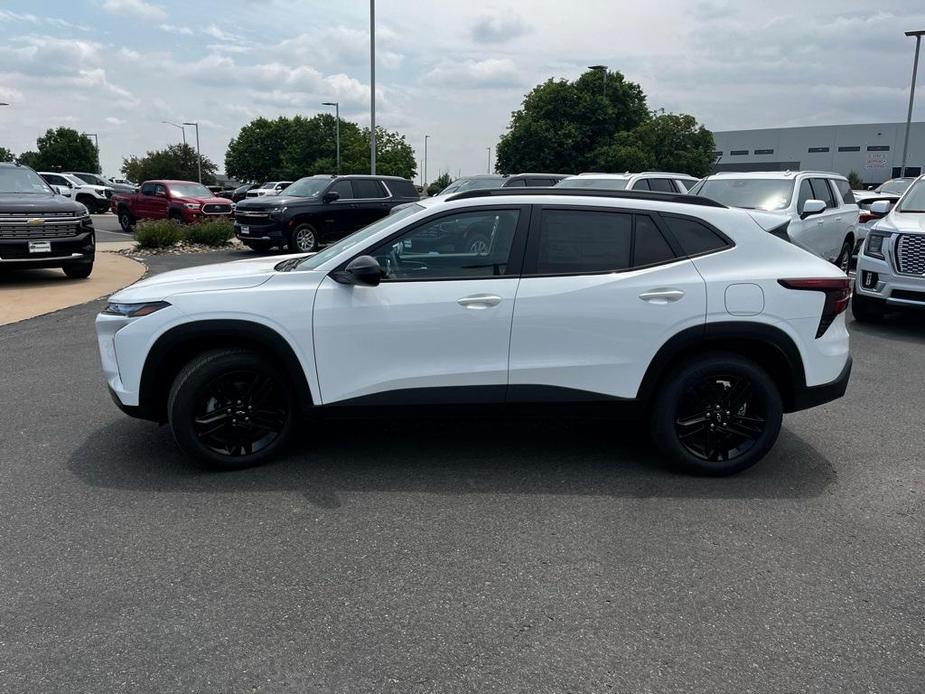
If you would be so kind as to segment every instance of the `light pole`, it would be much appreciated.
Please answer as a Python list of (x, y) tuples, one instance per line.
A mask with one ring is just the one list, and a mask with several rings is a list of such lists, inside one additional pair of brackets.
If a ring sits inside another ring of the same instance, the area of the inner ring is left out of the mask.
[(370, 75), (371, 123), (370, 128), (371, 140), (370, 144), (371, 152), (371, 174), (376, 175), (376, 143), (375, 92), (376, 88), (375, 81), (375, 0), (370, 0)]
[(340, 137), (339, 105), (339, 102), (323, 102), (323, 105), (335, 107), (335, 111), (336, 125), (335, 129), (336, 141), (336, 174), (340, 176), (341, 170)]
[(487, 146), (488, 156), (488, 168), (487, 173), (491, 175), (491, 165), (492, 161), (491, 152), (491, 146)]
[(597, 71), (601, 71), (603, 79), (603, 84), (602, 95), (606, 97), (607, 75), (608, 66), (604, 65), (593, 65), (588, 68), (589, 69)]
[(100, 153), (98, 139), (98, 134), (94, 133), (82, 133), (82, 135), (89, 137), (93, 137), (95, 142), (95, 146), (97, 159), (97, 168), (101, 170), (100, 159)]
[(200, 149), (199, 132), (198, 121), (196, 122), (184, 122), (183, 125), (195, 126), (196, 134), (197, 167), (198, 181), (201, 185), (202, 181), (201, 168), (201, 158)]
[(424, 152), (423, 175), (423, 181), (422, 185), (426, 190), (427, 182), (427, 177), (428, 155), (428, 145), (429, 135), (425, 135), (424, 146)]
[(176, 127), (180, 129), (183, 135), (183, 144), (186, 145), (185, 128), (180, 124), (173, 122), (168, 121), (164, 120), (166, 121), (162, 121), (161, 120), (162, 124), (167, 124)]
[(914, 36), (916, 40), (916, 46), (915, 51), (911, 85), (904, 143), (900, 176), (905, 176), (909, 139), (913, 109), (916, 83), (921, 41), (922, 36), (925, 35), (925, 29), (918, 31), (908, 31), (904, 34), (909, 37)]

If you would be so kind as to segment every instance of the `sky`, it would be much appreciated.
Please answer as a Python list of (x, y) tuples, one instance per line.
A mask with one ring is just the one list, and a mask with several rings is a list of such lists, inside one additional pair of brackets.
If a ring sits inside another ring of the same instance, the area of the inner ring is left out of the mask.
[[(692, 114), (710, 130), (905, 121), (915, 42), (902, 32), (925, 27), (924, 0), (848, 0), (808, 3), (803, 0), (530, 0), (471, 0), (467, 2), (377, 0), (377, 124), (404, 134), (422, 161), (424, 134), (429, 135), (428, 180), (445, 170), (453, 176), (486, 172), (496, 144), (527, 91), (549, 77), (575, 79), (588, 65), (605, 64), (643, 86), (650, 108)], [(199, 121), (202, 152), (223, 168), (226, 145), (251, 118), (329, 112), (323, 101), (340, 101), (342, 117), (369, 125), (369, 0), (0, 0), (0, 103), (0, 144), (18, 153), (31, 148), (46, 129), (63, 125), (98, 134), (104, 174), (117, 175), (123, 158), (180, 141), (181, 132), (161, 121)], [(925, 120), (925, 69), (923, 65), (914, 119)]]

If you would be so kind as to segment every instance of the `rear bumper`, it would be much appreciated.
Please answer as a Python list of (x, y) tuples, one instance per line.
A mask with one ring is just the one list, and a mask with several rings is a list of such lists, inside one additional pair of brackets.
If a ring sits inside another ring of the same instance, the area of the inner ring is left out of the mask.
[(847, 388), (851, 373), (853, 360), (849, 356), (841, 373), (835, 380), (821, 385), (804, 387), (794, 394), (792, 406), (786, 410), (790, 412), (804, 410), (821, 405), (843, 397)]

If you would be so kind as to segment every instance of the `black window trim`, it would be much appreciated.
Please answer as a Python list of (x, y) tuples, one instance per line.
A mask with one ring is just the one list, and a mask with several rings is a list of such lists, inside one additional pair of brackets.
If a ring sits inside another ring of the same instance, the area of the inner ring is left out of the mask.
[[(667, 213), (659, 212), (656, 217), (664, 236), (668, 239), (674, 250), (681, 258), (694, 259), (730, 250), (736, 246), (735, 242), (727, 235), (707, 221), (697, 216), (671, 212)], [(685, 254), (680, 243), (671, 231), (669, 224), (665, 222), (665, 218), (673, 218), (696, 222), (706, 227), (720, 238), (726, 245), (720, 248), (713, 249), (694, 254)]]
[(329, 276), (337, 272), (343, 271), (352, 260), (363, 255), (369, 255), (371, 251), (423, 226), (444, 218), (466, 213), (502, 211), (516, 211), (520, 214), (512, 243), (507, 272), (501, 275), (454, 277), (434, 277), (381, 279), (381, 284), (460, 281), (476, 281), (514, 279), (522, 276), (527, 233), (530, 227), (533, 205), (513, 205), (484, 205), (453, 209), (423, 219), (413, 225), (403, 227), (385, 238), (370, 244), (327, 273)]

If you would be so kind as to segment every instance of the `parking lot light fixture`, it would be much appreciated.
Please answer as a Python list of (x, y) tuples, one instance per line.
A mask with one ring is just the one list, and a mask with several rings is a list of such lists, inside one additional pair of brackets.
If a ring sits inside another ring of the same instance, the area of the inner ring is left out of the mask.
[(97, 164), (98, 168), (101, 168), (100, 163), (100, 154), (98, 138), (98, 134), (94, 133), (80, 133), (83, 135), (89, 137), (93, 137), (95, 142), (95, 147), (97, 159)]
[(909, 31), (905, 32), (906, 37), (915, 37), (916, 43), (910, 92), (906, 126), (900, 176), (905, 176), (909, 139), (913, 109), (918, 64), (919, 60), (921, 41), (922, 36), (925, 35), (925, 30)]
[(163, 124), (167, 124), (180, 129), (182, 133), (183, 137), (183, 144), (186, 145), (185, 128), (181, 124), (165, 120), (160, 122)]
[(195, 126), (196, 136), (197, 167), (198, 181), (201, 185), (202, 182), (201, 165), (202, 161), (200, 151), (199, 128), (198, 120), (197, 122), (184, 122), (183, 125)]
[(376, 104), (375, 91), (376, 87), (375, 76), (375, 0), (370, 0), (370, 102), (371, 106), (370, 115), (370, 140), (371, 174), (376, 175), (376, 152), (377, 148), (376, 119)]
[(602, 94), (606, 97), (607, 76), (608, 66), (604, 65), (593, 65), (588, 68), (589, 69), (597, 71), (601, 71), (603, 80), (603, 85)]
[(428, 174), (427, 168), (428, 166), (428, 147), (429, 135), (425, 134), (424, 143), (424, 150), (423, 173), (423, 178), (422, 185), (426, 190)]
[(340, 176), (341, 170), (340, 136), (339, 102), (323, 102), (323, 105), (328, 106), (335, 106), (335, 115), (336, 121), (335, 128), (336, 150), (336, 174)]

